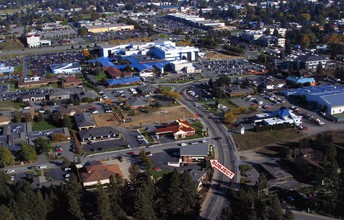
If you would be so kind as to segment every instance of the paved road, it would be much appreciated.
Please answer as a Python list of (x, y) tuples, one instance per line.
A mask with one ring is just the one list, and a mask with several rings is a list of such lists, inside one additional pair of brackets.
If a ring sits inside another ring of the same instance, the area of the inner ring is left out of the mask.
[[(220, 137), (220, 140), (212, 140), (216, 147), (215, 150), (216, 155), (216, 159), (221, 163), (236, 173), (233, 182), (238, 183), (240, 182), (240, 176), (239, 172), (238, 167), (240, 160), (237, 154), (236, 148), (234, 146), (233, 140), (225, 127), (216, 120), (212, 119), (212, 113), (202, 107), (196, 107), (193, 100), (189, 100), (189, 97), (183, 92), (188, 85), (184, 85), (174, 89), (179, 92), (182, 92), (183, 95), (180, 101), (180, 103), (193, 112), (199, 115), (202, 122), (208, 129), (210, 137)], [(230, 184), (230, 180), (218, 171), (215, 171), (213, 176), (212, 183), (213, 186), (216, 185), (221, 187), (211, 188), (204, 203), (201, 210), (201, 216), (206, 219), (219, 219), (221, 215), (223, 208), (227, 205), (227, 201), (226, 196), (229, 189)], [(240, 184), (234, 184), (235, 187)]]
[(292, 211), (294, 215), (296, 220), (334, 220), (337, 218), (333, 218), (320, 215), (304, 212), (294, 211), (293, 211)]
[[(56, 46), (37, 48), (30, 48), (20, 49), (6, 50), (2, 50), (2, 53), (0, 53), (0, 57), (16, 56), (25, 55), (35, 54), (44, 53), (48, 53), (52, 52), (70, 50), (72, 46), (73, 45), (62, 45), (60, 46)], [(86, 43), (83, 44), (73, 44), (74, 48), (77, 49), (81, 46), (83, 47), (81, 48), (86, 48), (87, 46), (88, 45), (93, 48), (94, 44), (84, 44)]]

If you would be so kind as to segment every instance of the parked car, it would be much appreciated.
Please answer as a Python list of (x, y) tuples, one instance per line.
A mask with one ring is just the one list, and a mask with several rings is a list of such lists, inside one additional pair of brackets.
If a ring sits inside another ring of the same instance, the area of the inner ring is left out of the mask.
[(44, 169), (48, 167), (45, 165), (41, 165), (37, 168), (42, 169)]
[(6, 170), (6, 173), (14, 173), (16, 171), (12, 169), (8, 169), (10, 170)]
[(187, 146), (187, 143), (182, 143), (179, 145), (183, 146)]

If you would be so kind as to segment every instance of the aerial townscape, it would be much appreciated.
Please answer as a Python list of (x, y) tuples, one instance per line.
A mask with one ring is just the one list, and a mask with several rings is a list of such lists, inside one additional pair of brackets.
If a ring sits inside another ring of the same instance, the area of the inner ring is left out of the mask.
[(344, 150), (344, 0), (251, 0), (247, 1), (201, 0), (146, 1), (132, 0), (0, 0), (0, 220), (199, 220), (273, 220), (344, 219)]

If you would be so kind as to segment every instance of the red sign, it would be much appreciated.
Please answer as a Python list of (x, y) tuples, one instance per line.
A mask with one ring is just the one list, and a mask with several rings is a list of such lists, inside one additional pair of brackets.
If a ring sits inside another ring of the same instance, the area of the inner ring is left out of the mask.
[(229, 178), (232, 179), (234, 177), (235, 173), (234, 173), (230, 170), (228, 169), (223, 165), (216, 160), (210, 160), (210, 162), (213, 169), (214, 167), (225, 175)]

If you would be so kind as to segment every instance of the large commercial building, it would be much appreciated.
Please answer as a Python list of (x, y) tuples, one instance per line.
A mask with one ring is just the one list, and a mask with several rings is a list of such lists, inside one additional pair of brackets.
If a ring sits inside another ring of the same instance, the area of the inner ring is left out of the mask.
[(194, 61), (198, 59), (199, 53), (199, 49), (194, 47), (188, 47), (176, 46), (175, 42), (169, 41), (155, 41), (153, 42), (135, 45), (131, 44), (123, 45), (101, 45), (101, 49), (103, 57), (109, 57), (113, 54), (117, 53), (125, 55), (144, 55), (146, 54), (154, 56), (160, 59), (169, 60), (167, 61), (179, 60), (186, 59), (184, 60)]
[(14, 72), (14, 67), (12, 66), (5, 66), (5, 64), (1, 63), (0, 64), (0, 75), (4, 74), (8, 74)]
[(313, 103), (311, 102), (316, 103), (320, 106), (324, 108), (324, 111), (328, 114), (332, 114), (330, 115), (344, 113), (344, 88), (343, 86), (333, 85), (325, 85), (323, 86), (309, 87), (305, 87), (296, 89), (286, 90), (282, 92), (285, 96), (301, 96), (305, 97), (308, 102)]
[(62, 73), (67, 74), (77, 73), (81, 71), (81, 67), (79, 63), (78, 62), (74, 62), (72, 63), (54, 64), (50, 65), (51, 72), (54, 74), (58, 74)]
[(89, 25), (84, 26), (90, 34), (91, 33), (96, 33), (113, 32), (127, 30), (134, 30), (134, 25), (116, 24), (105, 24), (103, 25), (93, 25), (87, 26)]

